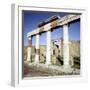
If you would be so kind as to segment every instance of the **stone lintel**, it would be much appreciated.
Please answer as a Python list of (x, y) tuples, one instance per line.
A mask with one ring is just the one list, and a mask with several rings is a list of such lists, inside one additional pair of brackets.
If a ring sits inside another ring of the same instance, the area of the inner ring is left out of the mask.
[[(46, 31), (50, 30), (50, 28), (51, 27), (48, 27), (50, 23), (52, 27), (51, 28), (53, 27), (53, 28), (58, 26), (62, 26), (66, 24), (76, 20), (80, 18), (80, 15), (68, 15), (66, 16), (65, 16), (58, 20), (54, 21), (52, 21), (52, 22), (45, 25), (39, 28), (37, 28), (31, 32), (30, 31), (27, 35), (27, 37), (36, 35), (37, 34), (42, 32), (46, 32)], [(44, 28), (44, 29), (43, 30), (43, 28)]]

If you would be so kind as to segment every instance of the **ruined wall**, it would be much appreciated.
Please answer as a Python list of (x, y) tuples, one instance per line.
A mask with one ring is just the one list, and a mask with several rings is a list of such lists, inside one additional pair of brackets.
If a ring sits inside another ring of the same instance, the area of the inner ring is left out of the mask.
[(71, 41), (70, 46), (69, 44), (70, 56), (76, 57), (80, 57), (80, 42), (78, 41)]
[[(51, 63), (54, 65), (62, 65), (63, 63), (63, 43), (61, 43), (61, 49), (58, 48), (54, 43), (55, 42), (51, 42)], [(69, 47), (70, 55), (70, 61), (71, 59), (70, 63), (72, 63), (73, 60), (77, 60), (75, 61), (80, 62), (80, 41), (70, 41)], [(39, 62), (41, 63), (45, 63), (46, 61), (46, 45), (40, 45), (40, 58)], [(32, 46), (32, 63), (35, 59), (35, 46)], [(26, 50), (27, 48), (26, 46), (24, 49), (24, 58), (26, 58), (27, 54)]]

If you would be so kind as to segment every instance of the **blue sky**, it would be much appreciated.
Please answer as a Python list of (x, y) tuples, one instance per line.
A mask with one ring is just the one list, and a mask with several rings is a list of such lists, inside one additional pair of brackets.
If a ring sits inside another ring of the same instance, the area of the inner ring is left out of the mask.
[[(58, 12), (49, 12), (35, 11), (24, 11), (23, 14), (24, 19), (23, 20), (23, 24), (24, 30), (23, 28), (24, 32), (24, 46), (27, 46), (28, 44), (27, 33), (32, 31), (36, 28), (37, 28), (38, 23), (47, 19), (48, 18), (49, 18), (54, 15), (60, 15), (58, 16), (62, 17), (70, 13), (66, 13), (60, 12), (62, 13)], [(80, 21), (77, 22), (72, 24), (70, 24), (69, 29), (69, 40), (80, 40)], [(62, 27), (57, 29), (56, 29), (51, 33), (52, 39), (57, 39), (61, 37), (63, 37), (63, 31)], [(45, 45), (46, 43), (46, 33), (42, 33), (44, 34), (41, 34), (40, 39), (40, 44)], [(34, 46), (35, 42), (35, 35), (32, 39), (32, 43)]]

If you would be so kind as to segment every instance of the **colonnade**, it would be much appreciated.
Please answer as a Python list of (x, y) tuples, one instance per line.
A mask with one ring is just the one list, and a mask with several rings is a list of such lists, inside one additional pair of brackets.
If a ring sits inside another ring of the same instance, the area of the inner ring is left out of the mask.
[[(69, 60), (69, 39), (68, 28), (68, 24), (64, 25), (63, 26), (63, 57), (64, 67), (66, 68), (70, 67)], [(47, 32), (46, 30), (46, 42), (47, 40), (46, 47), (46, 63), (45, 64), (47, 65), (51, 64), (51, 29), (50, 24), (49, 27), (50, 28)], [(40, 42), (39, 44), (40, 40), (39, 42), (40, 37), (40, 33), (38, 33), (34, 36), (36, 36), (35, 52), (35, 61), (32, 63), (39, 63), (39, 59), (40, 55), (39, 57), (40, 53)], [(27, 61), (31, 61), (31, 56), (32, 50), (31, 52), (32, 44), (32, 36), (30, 36), (29, 38), (28, 36), (28, 40), (29, 44), (28, 42), (27, 55)]]
[(50, 65), (51, 63), (51, 33), (52, 29), (57, 27), (60, 28), (58, 27), (63, 27), (63, 66), (66, 71), (70, 70), (71, 66), (70, 66), (69, 51), (69, 35), (68, 31), (69, 31), (68, 29), (69, 23), (73, 22), (79, 19), (80, 19), (80, 15), (71, 15), (73, 14), (65, 16), (61, 18), (60, 17), (59, 19), (57, 15), (58, 20), (57, 18), (55, 21), (55, 19), (48, 22), (46, 19), (46, 24), (43, 24), (39, 27), (31, 32), (30, 31), (27, 35), (28, 39), (29, 44), (28, 42), (27, 55), (27, 61), (31, 61), (31, 56), (32, 50), (31, 52), (32, 44), (32, 36), (36, 36), (36, 40), (35, 51), (35, 61), (32, 63), (37, 63), (35, 64), (39, 63), (40, 51), (40, 45), (39, 41), (40, 37), (40, 34), (44, 32), (45, 34), (46, 32), (46, 42), (47, 40), (46, 47), (46, 60), (45, 65)]

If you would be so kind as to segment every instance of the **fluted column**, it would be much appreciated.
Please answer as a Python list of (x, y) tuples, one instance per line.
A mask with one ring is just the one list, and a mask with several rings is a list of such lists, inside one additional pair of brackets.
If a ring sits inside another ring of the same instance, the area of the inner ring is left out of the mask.
[(67, 73), (68, 72), (70, 68), (69, 59), (69, 36), (68, 29), (68, 25), (69, 24), (63, 26), (63, 36), (64, 42), (63, 40), (64, 45), (63, 50), (64, 48), (63, 52), (64, 64), (64, 69)]
[(51, 30), (47, 31), (47, 43), (46, 50), (47, 48), (46, 53), (46, 65), (52, 64), (51, 63), (51, 31), (49, 31)]
[(32, 38), (30, 37), (28, 37), (28, 42), (27, 55), (27, 61), (30, 61), (31, 63), (31, 52), (32, 42)]
[(33, 63), (39, 63), (39, 59), (40, 55), (39, 57), (40, 51), (40, 47), (39, 43), (40, 35), (38, 33), (36, 36), (36, 44), (35, 49), (36, 49), (35, 62)]

